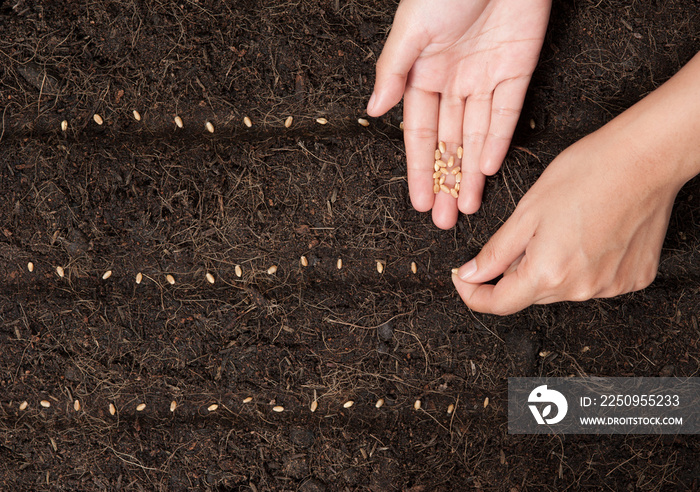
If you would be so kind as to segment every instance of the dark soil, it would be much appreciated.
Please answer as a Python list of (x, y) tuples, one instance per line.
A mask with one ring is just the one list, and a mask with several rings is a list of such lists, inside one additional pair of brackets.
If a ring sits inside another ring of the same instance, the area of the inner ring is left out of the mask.
[[(700, 370), (700, 190), (696, 179), (679, 195), (656, 283), (644, 291), (614, 299), (540, 306), (503, 319), (469, 312), (453, 290), (448, 273), (479, 250), (556, 154), (661, 84), (700, 48), (700, 8), (695, 0), (558, 2), (513, 147), (499, 175), (489, 179), (482, 211), (444, 232), (409, 206), (399, 108), (365, 128), (357, 124), (373, 85), (374, 67), (393, 17), (396, 3), (374, 0), (273, 2), (216, 0), (51, 2), (13, 0), (0, 2), (0, 483), (2, 490), (426, 490), (699, 490), (700, 442), (697, 436), (512, 436), (507, 434), (507, 377), (544, 375), (695, 376)], [(213, 135), (203, 130), (206, 120), (216, 125)], [(176, 113), (185, 121), (181, 130), (172, 122)], [(290, 130), (282, 124), (289, 114), (295, 117)]]

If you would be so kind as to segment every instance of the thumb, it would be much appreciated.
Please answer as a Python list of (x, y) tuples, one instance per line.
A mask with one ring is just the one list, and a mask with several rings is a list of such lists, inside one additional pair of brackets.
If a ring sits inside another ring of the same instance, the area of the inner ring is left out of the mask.
[(407, 77), (415, 61), (428, 43), (423, 36), (415, 34), (423, 31), (416, 28), (402, 11), (401, 6), (399, 6), (394, 23), (376, 66), (376, 79), (373, 93), (368, 104), (367, 112), (369, 116), (378, 117), (385, 113), (400, 101), (404, 93)]
[(518, 221), (515, 216), (511, 216), (484, 246), (477, 256), (459, 268), (457, 274), (462, 281), (472, 283), (482, 283), (493, 279), (507, 271), (516, 261), (520, 261), (530, 240), (534, 235), (534, 228), (523, 221)]

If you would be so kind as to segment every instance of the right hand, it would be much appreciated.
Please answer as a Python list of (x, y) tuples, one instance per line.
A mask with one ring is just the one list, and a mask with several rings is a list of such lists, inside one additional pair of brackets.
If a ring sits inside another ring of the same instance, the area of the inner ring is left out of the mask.
[[(368, 105), (368, 115), (379, 117), (404, 98), (404, 135), (406, 148), (409, 190), (413, 206), (419, 211), (433, 210), (433, 220), (438, 227), (448, 229), (455, 225), (459, 210), (467, 214), (476, 212), (480, 205), (486, 175), (495, 174), (502, 164), (521, 110), (527, 87), (537, 62), (548, 22), (551, 0), (473, 0), (403, 0), (399, 5), (391, 31), (378, 62), (374, 92)], [(448, 155), (455, 155), (458, 147), (463, 145), (464, 155), (461, 165), (463, 177), (458, 200), (444, 193), (433, 194), (434, 152), (439, 141), (446, 142)]]

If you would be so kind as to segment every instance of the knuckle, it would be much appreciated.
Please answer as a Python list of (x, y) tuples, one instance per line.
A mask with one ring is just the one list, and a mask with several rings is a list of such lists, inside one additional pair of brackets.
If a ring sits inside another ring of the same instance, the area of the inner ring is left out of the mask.
[(437, 140), (437, 132), (435, 128), (418, 126), (420, 127), (411, 127), (405, 126), (404, 133), (413, 138), (420, 140)]

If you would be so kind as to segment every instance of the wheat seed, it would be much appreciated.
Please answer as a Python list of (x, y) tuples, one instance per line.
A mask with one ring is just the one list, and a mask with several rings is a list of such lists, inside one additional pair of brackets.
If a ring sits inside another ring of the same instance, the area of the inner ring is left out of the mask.
[(459, 182), (456, 182), (454, 186), (454, 190), (455, 190), (459, 192), (460, 188), (460, 186), (461, 186)]
[(275, 412), (277, 412), (279, 413), (284, 411), (284, 407), (279, 405), (277, 406), (275, 406), (271, 409)]
[(446, 151), (446, 145), (444, 141), (440, 141), (438, 145), (439, 152), (440, 151), (443, 155)]
[(357, 120), (360, 125), (364, 127), (368, 127), (370, 124), (368, 120), (363, 118), (360, 118)]
[(208, 132), (213, 134), (215, 130), (215, 129), (212, 123), (208, 121), (207, 121), (205, 125), (205, 127)]
[(438, 194), (440, 190), (440, 185), (436, 183), (435, 182), (433, 189), (434, 194)]
[(446, 167), (441, 167), (440, 169), (440, 173), (444, 175), (446, 175), (450, 173), (448, 172)]
[(483, 406), (485, 409), (489, 404), (489, 399), (487, 396), (484, 401)]
[(277, 266), (275, 265), (273, 265), (268, 268), (267, 273), (270, 275), (274, 275), (277, 271)]
[(98, 113), (94, 114), (93, 119), (97, 125), (102, 125), (104, 122), (102, 118)]
[(45, 408), (49, 408), (51, 405), (51, 403), (49, 401), (45, 400), (41, 400), (40, 403), (41, 406)]
[(450, 190), (450, 194), (451, 194), (453, 198), (458, 198), (458, 190), (454, 188)]
[(414, 403), (413, 407), (414, 407), (415, 410), (419, 410), (420, 409), (422, 404), (420, 399), (417, 399)]
[(338, 258), (336, 265), (338, 270), (342, 269), (343, 263), (341, 258)]
[(402, 132), (404, 129), (404, 123), (402, 120), (399, 125), (399, 128)]
[(240, 265), (236, 265), (234, 270), (237, 277), (242, 277), (242, 269)]
[(244, 123), (246, 127), (251, 128), (253, 125), (251, 119), (247, 116), (245, 116), (243, 120)]
[(137, 121), (141, 121), (141, 117), (140, 113), (136, 110), (133, 110), (132, 115), (133, 113), (133, 118)]
[(208, 409), (209, 412), (213, 412), (217, 410), (218, 408), (218, 404), (213, 404), (209, 406)]
[(167, 282), (174, 286), (175, 283), (175, 279), (172, 275), (168, 274), (166, 277)]
[(329, 121), (325, 118), (321, 117), (316, 119), (316, 122), (321, 125), (326, 125), (328, 122)]
[(32, 262), (28, 262), (27, 267), (27, 268), (29, 272), (33, 272), (34, 270), (34, 264)]
[(381, 399), (378, 399), (375, 405), (376, 408), (378, 409), (382, 407), (384, 405), (385, 401), (383, 398), (379, 398)]
[(57, 266), (56, 269), (56, 273), (57, 273), (59, 277), (64, 278), (65, 274), (63, 267), (59, 266)]
[(381, 261), (377, 261), (376, 264), (377, 273), (382, 274), (384, 270), (384, 263)]
[(75, 411), (77, 412), (80, 411), (81, 407), (80, 401), (76, 399), (73, 406)]
[(534, 119), (530, 119), (529, 124), (530, 127), (533, 131), (536, 127), (536, 123)]
[(436, 163), (437, 163), (439, 167), (443, 168), (447, 166), (447, 163), (445, 161), (441, 160), (437, 160)]
[(461, 168), (459, 166), (455, 166), (450, 172), (452, 175), (456, 175), (461, 172)]
[(63, 120), (60, 126), (62, 131), (65, 132), (67, 131), (68, 127), (68, 122), (65, 120)]
[(416, 262), (411, 262), (411, 270), (413, 274), (417, 274), (417, 266)]
[(23, 401), (19, 406), (19, 410), (22, 411), (23, 411), (28, 407), (28, 403), (27, 401)]
[(109, 270), (105, 272), (102, 277), (103, 280), (106, 280), (111, 277), (113, 271)]
[(434, 171), (437, 172), (440, 170), (440, 165), (439, 167), (438, 161), (435, 161), (434, 166)]
[(450, 156), (447, 163), (447, 166), (450, 167), (454, 166), (455, 160), (455, 156)]
[(455, 179), (456, 183), (460, 183), (462, 180), (462, 178), (463, 176), (461, 171), (455, 175)]
[(174, 400), (172, 400), (170, 406), (170, 411), (171, 413), (175, 411), (177, 407), (177, 402)]
[(451, 415), (454, 410), (454, 404), (450, 404), (447, 409), (447, 413)]
[(463, 147), (461, 146), (459, 146), (457, 150), (457, 158), (462, 159), (463, 157)]
[(250, 397), (246, 397), (243, 401), (244, 404), (250, 403), (253, 399), (253, 398), (249, 396)]
[(318, 407), (318, 402), (315, 398), (311, 403), (310, 406), (310, 410), (312, 413), (316, 411)]
[(442, 155), (441, 151), (439, 149), (435, 149), (434, 156), (434, 157), (436, 161), (441, 159)]
[(451, 270), (451, 274), (453, 275), (457, 275), (459, 270), (458, 268), (452, 268)]
[(293, 118), (292, 116), (288, 116), (285, 121), (284, 124), (285, 128), (290, 128), (293, 123)]
[(349, 408), (353, 406), (354, 402), (353, 400), (347, 400), (343, 405), (344, 408)]
[(140, 284), (142, 282), (143, 276), (141, 272), (138, 272), (135, 279), (136, 283), (136, 284)]
[(442, 175), (439, 179), (438, 183), (439, 185), (443, 185), (445, 183), (446, 179), (446, 175)]
[(214, 284), (215, 283), (215, 279), (213, 275), (210, 273), (206, 273), (206, 279), (210, 284)]
[(440, 184), (440, 190), (448, 194), (450, 193), (450, 189), (444, 184)]
[(136, 411), (140, 412), (146, 409), (146, 404), (145, 403), (141, 403), (136, 407)]
[(184, 125), (182, 118), (179, 116), (175, 116), (174, 119), (174, 121), (177, 127), (181, 129), (185, 126)]
[(433, 179), (439, 179), (442, 174), (442, 172), (440, 171), (435, 171), (433, 175)]
[(300, 262), (303, 267), (307, 267), (309, 263), (308, 264), (308, 260), (306, 256), (302, 255), (300, 259)]
[(116, 411), (116, 408), (113, 403), (110, 403), (109, 408), (109, 412), (111, 415), (115, 415)]

